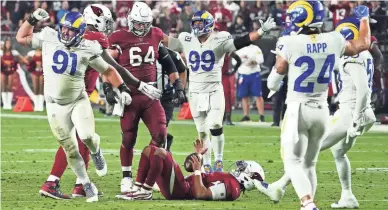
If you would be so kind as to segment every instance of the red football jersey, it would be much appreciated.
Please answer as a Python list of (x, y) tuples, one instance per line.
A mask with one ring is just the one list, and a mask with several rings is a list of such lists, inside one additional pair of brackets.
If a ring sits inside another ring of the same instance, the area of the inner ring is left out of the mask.
[(94, 40), (98, 41), (100, 45), (101, 45), (103, 49), (107, 49), (109, 47), (109, 43), (107, 38), (104, 33), (96, 31), (86, 31), (84, 35), (84, 38), (90, 40)]
[[(118, 60), (120, 65), (124, 67), (134, 75), (135, 77), (144, 82), (156, 82), (156, 77), (157, 73), (156, 66), (156, 62), (159, 57), (158, 49), (159, 45), (163, 38), (163, 33), (161, 29), (156, 27), (152, 27), (148, 33), (144, 37), (140, 37), (135, 35), (131, 32), (127, 30), (119, 30), (112, 33), (108, 38), (111, 45), (115, 44), (119, 45), (123, 53), (120, 55)], [(133, 94), (141, 94), (134, 86), (130, 89), (133, 90)]]
[[(236, 178), (232, 175), (230, 173), (218, 172), (214, 172), (209, 174), (202, 173), (202, 181), (205, 187), (209, 188), (210, 187), (217, 184), (222, 183), (225, 185), (226, 199), (230, 201), (238, 199), (240, 195), (241, 191), (240, 185)], [(194, 175), (192, 175), (186, 178), (186, 180), (190, 183), (190, 187), (194, 185)], [(191, 190), (193, 190), (193, 187), (191, 187)]]
[(342, 4), (331, 5), (330, 4), (329, 9), (333, 14), (333, 23), (335, 27), (342, 19), (343, 19), (348, 16), (349, 16), (351, 8), (347, 2), (343, 2)]

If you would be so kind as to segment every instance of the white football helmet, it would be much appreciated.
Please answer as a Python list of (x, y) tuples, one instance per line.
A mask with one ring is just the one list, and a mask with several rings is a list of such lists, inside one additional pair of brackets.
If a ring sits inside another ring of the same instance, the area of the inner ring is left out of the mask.
[(129, 30), (135, 35), (141, 37), (145, 36), (149, 31), (151, 28), (153, 19), (152, 12), (150, 8), (146, 3), (142, 2), (135, 2), (130, 12), (127, 17), (128, 21)]
[(248, 191), (255, 189), (255, 185), (253, 181), (253, 180), (264, 181), (265, 177), (264, 171), (262, 167), (257, 163), (254, 161), (246, 161), (243, 160), (235, 162), (232, 166), (230, 166), (228, 170), (239, 182), (243, 187), (244, 185), (244, 189)]
[(88, 6), (84, 9), (83, 15), (86, 23), (86, 24), (91, 25), (92, 25), (100, 32), (107, 34), (111, 33), (113, 29), (113, 20), (111, 12), (106, 6), (99, 4), (93, 4)]

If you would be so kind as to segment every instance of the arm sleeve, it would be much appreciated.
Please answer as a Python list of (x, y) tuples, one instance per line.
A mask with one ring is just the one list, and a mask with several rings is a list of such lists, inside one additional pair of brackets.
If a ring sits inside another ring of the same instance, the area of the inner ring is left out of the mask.
[(170, 56), (172, 59), (175, 65), (178, 72), (178, 73), (182, 73), (186, 71), (186, 66), (181, 57), (179, 53), (173, 51), (167, 48), (168, 51)]
[(285, 76), (286, 75), (282, 75), (278, 74), (276, 69), (274, 68), (273, 68), (270, 74), (267, 79), (267, 85), (268, 89), (272, 90), (273, 91), (278, 91), (280, 88), (281, 81), (282, 81)]
[(211, 190), (212, 194), (212, 200), (226, 200), (226, 195), (227, 195), (226, 191), (226, 187), (224, 183), (221, 183), (214, 185), (208, 188)]
[(161, 44), (159, 46), (159, 58), (158, 60), (162, 67), (162, 70), (168, 75), (172, 73), (178, 72), (177, 71), (176, 67), (170, 55), (169, 54), (168, 50)]
[[(174, 51), (182, 52), (183, 50), (183, 46), (179, 38), (175, 38), (170, 36), (168, 38), (168, 45), (167, 47)], [(182, 32), (179, 36), (183, 35), (183, 34)]]
[(103, 60), (101, 56), (93, 56), (89, 62), (89, 66), (91, 67), (100, 73), (102, 73), (106, 71), (108, 69), (109, 65), (108, 63)]
[(367, 78), (368, 78), (366, 70), (364, 65), (360, 65), (360, 63), (347, 63), (346, 66), (346, 70), (345, 70), (351, 77), (353, 81), (356, 88), (356, 99), (355, 114), (357, 115), (362, 112), (363, 112), (366, 107), (367, 107), (368, 93), (369, 90)]
[(236, 62), (235, 66), (234, 64), (234, 70), (232, 71), (236, 72), (240, 66), (241, 66), (242, 62), (241, 58), (236, 54), (238, 53), (233, 52), (232, 51), (231, 56)]

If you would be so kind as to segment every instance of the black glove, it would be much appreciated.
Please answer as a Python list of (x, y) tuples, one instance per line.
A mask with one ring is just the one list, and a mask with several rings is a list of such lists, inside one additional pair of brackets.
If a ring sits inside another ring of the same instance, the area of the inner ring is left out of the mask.
[(173, 101), (174, 103), (179, 105), (183, 103), (184, 103), (185, 99), (185, 96), (180, 79), (176, 79), (174, 83), (173, 84), (173, 85), (175, 92)]
[(174, 89), (173, 84), (172, 86), (169, 82), (165, 87), (161, 98), (159, 99), (162, 101), (172, 101), (174, 98), (174, 91), (175, 93)]
[(119, 97), (118, 96), (117, 94), (113, 89), (112, 85), (110, 83), (104, 82), (103, 85), (103, 90), (106, 97), (107, 102), (111, 105), (113, 105), (117, 103), (117, 99), (115, 99)]

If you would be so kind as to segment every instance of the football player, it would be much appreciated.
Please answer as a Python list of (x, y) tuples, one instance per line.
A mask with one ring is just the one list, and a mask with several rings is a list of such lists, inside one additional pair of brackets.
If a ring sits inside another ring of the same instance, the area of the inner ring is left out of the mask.
[(348, 41), (338, 32), (320, 33), (324, 16), (324, 6), (318, 1), (296, 1), (291, 4), (286, 13), (292, 24), (300, 28), (297, 35), (283, 37), (277, 44), (277, 56), (275, 66), (268, 78), (268, 89), (275, 91), (279, 89), (281, 81), (289, 68), (288, 79), (287, 109), (282, 128), (281, 143), (285, 172), (290, 178), (304, 210), (317, 209), (313, 200), (316, 190), (317, 180), (315, 167), (323, 136), (328, 126), (329, 113), (327, 102), (327, 93), (328, 85), (331, 80), (331, 73), (342, 55), (354, 55), (368, 49), (370, 44), (369, 12), (367, 7), (361, 6), (355, 8), (354, 13), (361, 19), (359, 39)]
[[(190, 109), (193, 116), (200, 139), (204, 139), (206, 147), (212, 148), (215, 156), (214, 171), (223, 171), (223, 161), (224, 137), (222, 123), (224, 113), (225, 103), (223, 88), (221, 81), (222, 77), (222, 67), (225, 54), (242, 48), (249, 45), (254, 41), (259, 39), (270, 30), (276, 26), (272, 18), (268, 18), (265, 23), (261, 22), (262, 26), (258, 31), (254, 31), (246, 35), (236, 39), (232, 39), (232, 36), (227, 31), (214, 32), (215, 22), (214, 17), (208, 12), (204, 10), (195, 13), (192, 18), (191, 22), (192, 34), (184, 32), (175, 38), (164, 35), (163, 43), (171, 49), (179, 52), (183, 51), (189, 67), (191, 71), (189, 77), (190, 82), (189, 89), (189, 99)], [(212, 172), (211, 161), (211, 149), (204, 156), (204, 168), (206, 172)], [(212, 146), (210, 147), (210, 140), (208, 134), (209, 127), (212, 138)]]
[[(171, 154), (162, 148), (158, 148), (152, 145), (145, 147), (141, 155), (135, 185), (131, 188), (129, 192), (124, 195), (117, 195), (116, 198), (127, 200), (152, 200), (152, 186), (157, 183), (163, 196), (168, 200), (187, 200), (191, 199), (204, 200), (217, 200), (232, 201), (239, 198), (241, 191), (247, 190), (251, 190), (255, 188), (255, 181), (262, 181), (264, 178), (264, 172), (260, 165), (253, 161), (237, 161), (233, 167), (232, 173), (217, 172), (204, 174), (200, 172), (201, 168), (201, 161), (202, 155), (207, 150), (203, 146), (203, 142), (197, 139), (194, 145), (195, 152), (186, 158), (185, 165), (191, 165), (191, 172), (195, 173), (185, 178), (180, 168), (173, 158)], [(186, 170), (189, 167), (185, 166)]]
[(44, 86), (47, 105), (47, 113), (50, 126), (53, 133), (65, 151), (69, 163), (72, 169), (82, 184), (87, 198), (87, 202), (93, 202), (98, 201), (98, 191), (94, 184), (91, 183), (85, 168), (84, 162), (78, 150), (75, 129), (82, 141), (90, 150), (92, 158), (96, 167), (96, 171), (98, 175), (102, 175), (106, 174), (107, 168), (106, 162), (102, 154), (100, 147), (100, 141), (99, 137), (95, 135), (95, 129), (93, 112), (85, 90), (84, 78), (86, 69), (89, 65), (106, 76), (113, 86), (118, 88), (121, 93), (121, 102), (124, 104), (130, 104), (132, 99), (129, 94), (130, 90), (125, 84), (115, 68), (104, 61), (101, 57), (102, 50), (100, 44), (96, 41), (84, 40), (83, 36), (87, 27), (81, 14), (77, 12), (70, 12), (64, 15), (59, 24), (59, 31), (46, 27), (37, 33), (33, 33), (34, 26), (40, 21), (47, 19), (49, 16), (45, 10), (39, 8), (32, 13), (28, 20), (23, 23), (16, 36), (16, 40), (21, 44), (42, 49), (43, 55)]
[[(129, 30), (123, 29), (113, 32), (109, 37), (109, 42), (112, 46), (111, 55), (123, 66), (134, 75), (141, 80), (148, 83), (156, 83), (156, 78), (157, 74), (156, 67), (156, 59), (160, 62), (162, 66), (166, 66), (169, 71), (169, 79), (175, 91), (175, 97), (180, 101), (184, 101), (183, 89), (175, 66), (168, 52), (164, 46), (159, 44), (163, 38), (163, 33), (161, 29), (151, 25), (153, 19), (151, 10), (148, 5), (142, 2), (135, 2), (128, 16), (128, 22)], [(145, 93), (142, 89), (150, 89), (142, 84), (138, 86), (129, 85), (133, 88), (131, 94), (134, 100), (130, 106), (126, 106), (120, 121), (122, 133), (122, 144), (120, 150), (120, 156), (123, 175), (121, 182), (121, 193), (127, 192), (132, 185), (132, 174), (131, 170), (133, 155), (133, 150), (137, 137), (138, 125), (141, 118), (150, 132), (152, 138), (151, 143), (157, 146), (163, 146), (166, 139), (166, 116), (159, 100), (151, 100), (160, 98), (160, 90), (149, 93)]]

